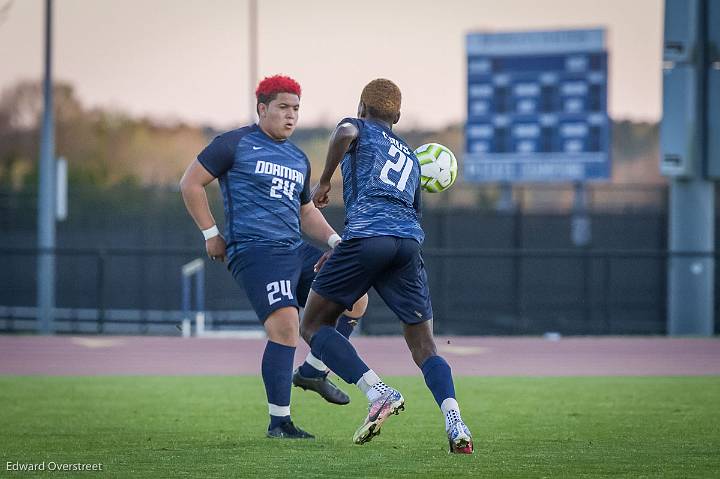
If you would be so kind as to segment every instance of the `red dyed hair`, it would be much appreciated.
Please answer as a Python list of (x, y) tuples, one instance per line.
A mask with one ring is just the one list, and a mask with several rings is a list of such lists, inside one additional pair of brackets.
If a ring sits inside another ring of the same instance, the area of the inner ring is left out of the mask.
[(299, 98), (301, 95), (301, 88), (299, 83), (290, 77), (281, 75), (274, 75), (263, 79), (258, 85), (255, 92), (257, 101), (263, 103), (268, 103), (274, 99), (279, 93), (289, 93), (297, 95)]

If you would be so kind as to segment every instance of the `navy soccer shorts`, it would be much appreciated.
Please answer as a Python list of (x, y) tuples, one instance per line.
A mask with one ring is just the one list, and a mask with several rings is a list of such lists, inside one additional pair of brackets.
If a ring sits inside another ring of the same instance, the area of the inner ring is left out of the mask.
[(304, 307), (315, 272), (312, 269), (323, 252), (319, 249), (304, 242), (299, 247), (292, 249), (277, 247), (250, 247), (233, 255), (228, 268), (237, 282), (244, 287), (247, 295), (259, 320), (263, 323), (272, 312), (284, 307)]
[(325, 298), (351, 309), (353, 304), (373, 286), (386, 304), (405, 324), (416, 324), (432, 319), (432, 309), (425, 267), (421, 254), (421, 245), (414, 239), (389, 236), (357, 238), (341, 242), (319, 272), (312, 284), (312, 289)]

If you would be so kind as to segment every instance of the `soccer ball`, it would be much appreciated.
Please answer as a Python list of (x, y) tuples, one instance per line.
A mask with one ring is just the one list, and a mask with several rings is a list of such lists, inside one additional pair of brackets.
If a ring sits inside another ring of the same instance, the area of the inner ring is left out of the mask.
[(447, 190), (454, 183), (457, 176), (457, 161), (451, 150), (441, 144), (433, 143), (429, 143), (421, 146), (415, 150), (415, 154), (419, 161), (421, 170), (421, 187), (428, 192), (435, 193)]

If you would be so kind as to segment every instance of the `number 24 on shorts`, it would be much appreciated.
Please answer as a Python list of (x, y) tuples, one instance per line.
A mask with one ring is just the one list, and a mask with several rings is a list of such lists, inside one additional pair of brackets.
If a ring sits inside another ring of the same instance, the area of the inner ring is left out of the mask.
[[(266, 285), (266, 289), (268, 292), (268, 300), (270, 305), (271, 305), (281, 300), (283, 295), (284, 296), (291, 300), (294, 299), (292, 294), (290, 282), (289, 280), (282, 280), (269, 283)], [(280, 293), (280, 297), (276, 296)]]

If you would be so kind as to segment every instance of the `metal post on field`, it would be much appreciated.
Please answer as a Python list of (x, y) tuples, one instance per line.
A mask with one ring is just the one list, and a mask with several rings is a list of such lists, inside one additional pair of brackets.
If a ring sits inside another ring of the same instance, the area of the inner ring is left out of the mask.
[(38, 231), (37, 290), (38, 316), (38, 331), (42, 334), (51, 334), (54, 328), (53, 324), (55, 301), (55, 218), (56, 214), (55, 205), (55, 185), (54, 129), (52, 74), (52, 14), (53, 0), (45, 0), (45, 35), (44, 82), (43, 86), (44, 98), (44, 110), (42, 124), (39, 165), (38, 211), (37, 224)]
[(191, 300), (191, 286), (190, 277), (184, 274), (182, 276), (182, 318), (181, 329), (183, 337), (189, 337), (191, 334), (190, 306)]
[(189, 337), (191, 334), (191, 327), (192, 323), (191, 314), (193, 310), (192, 303), (192, 288), (193, 276), (195, 283), (195, 318), (196, 334), (201, 337), (205, 330), (205, 289), (204, 285), (205, 281), (205, 266), (204, 262), (200, 257), (183, 265), (181, 270), (182, 282), (182, 305), (183, 315), (181, 329), (183, 337)]
[(103, 249), (98, 250), (96, 268), (97, 285), (96, 295), (98, 306), (97, 329), (97, 333), (100, 334), (104, 332), (106, 315), (105, 300), (105, 290), (106, 272), (105, 274), (107, 254)]
[[(198, 270), (195, 276), (195, 290), (196, 318), (196, 323), (198, 315), (202, 315), (202, 322), (204, 326), (205, 324), (205, 271), (204, 266)], [(211, 324), (208, 326), (212, 326)]]

